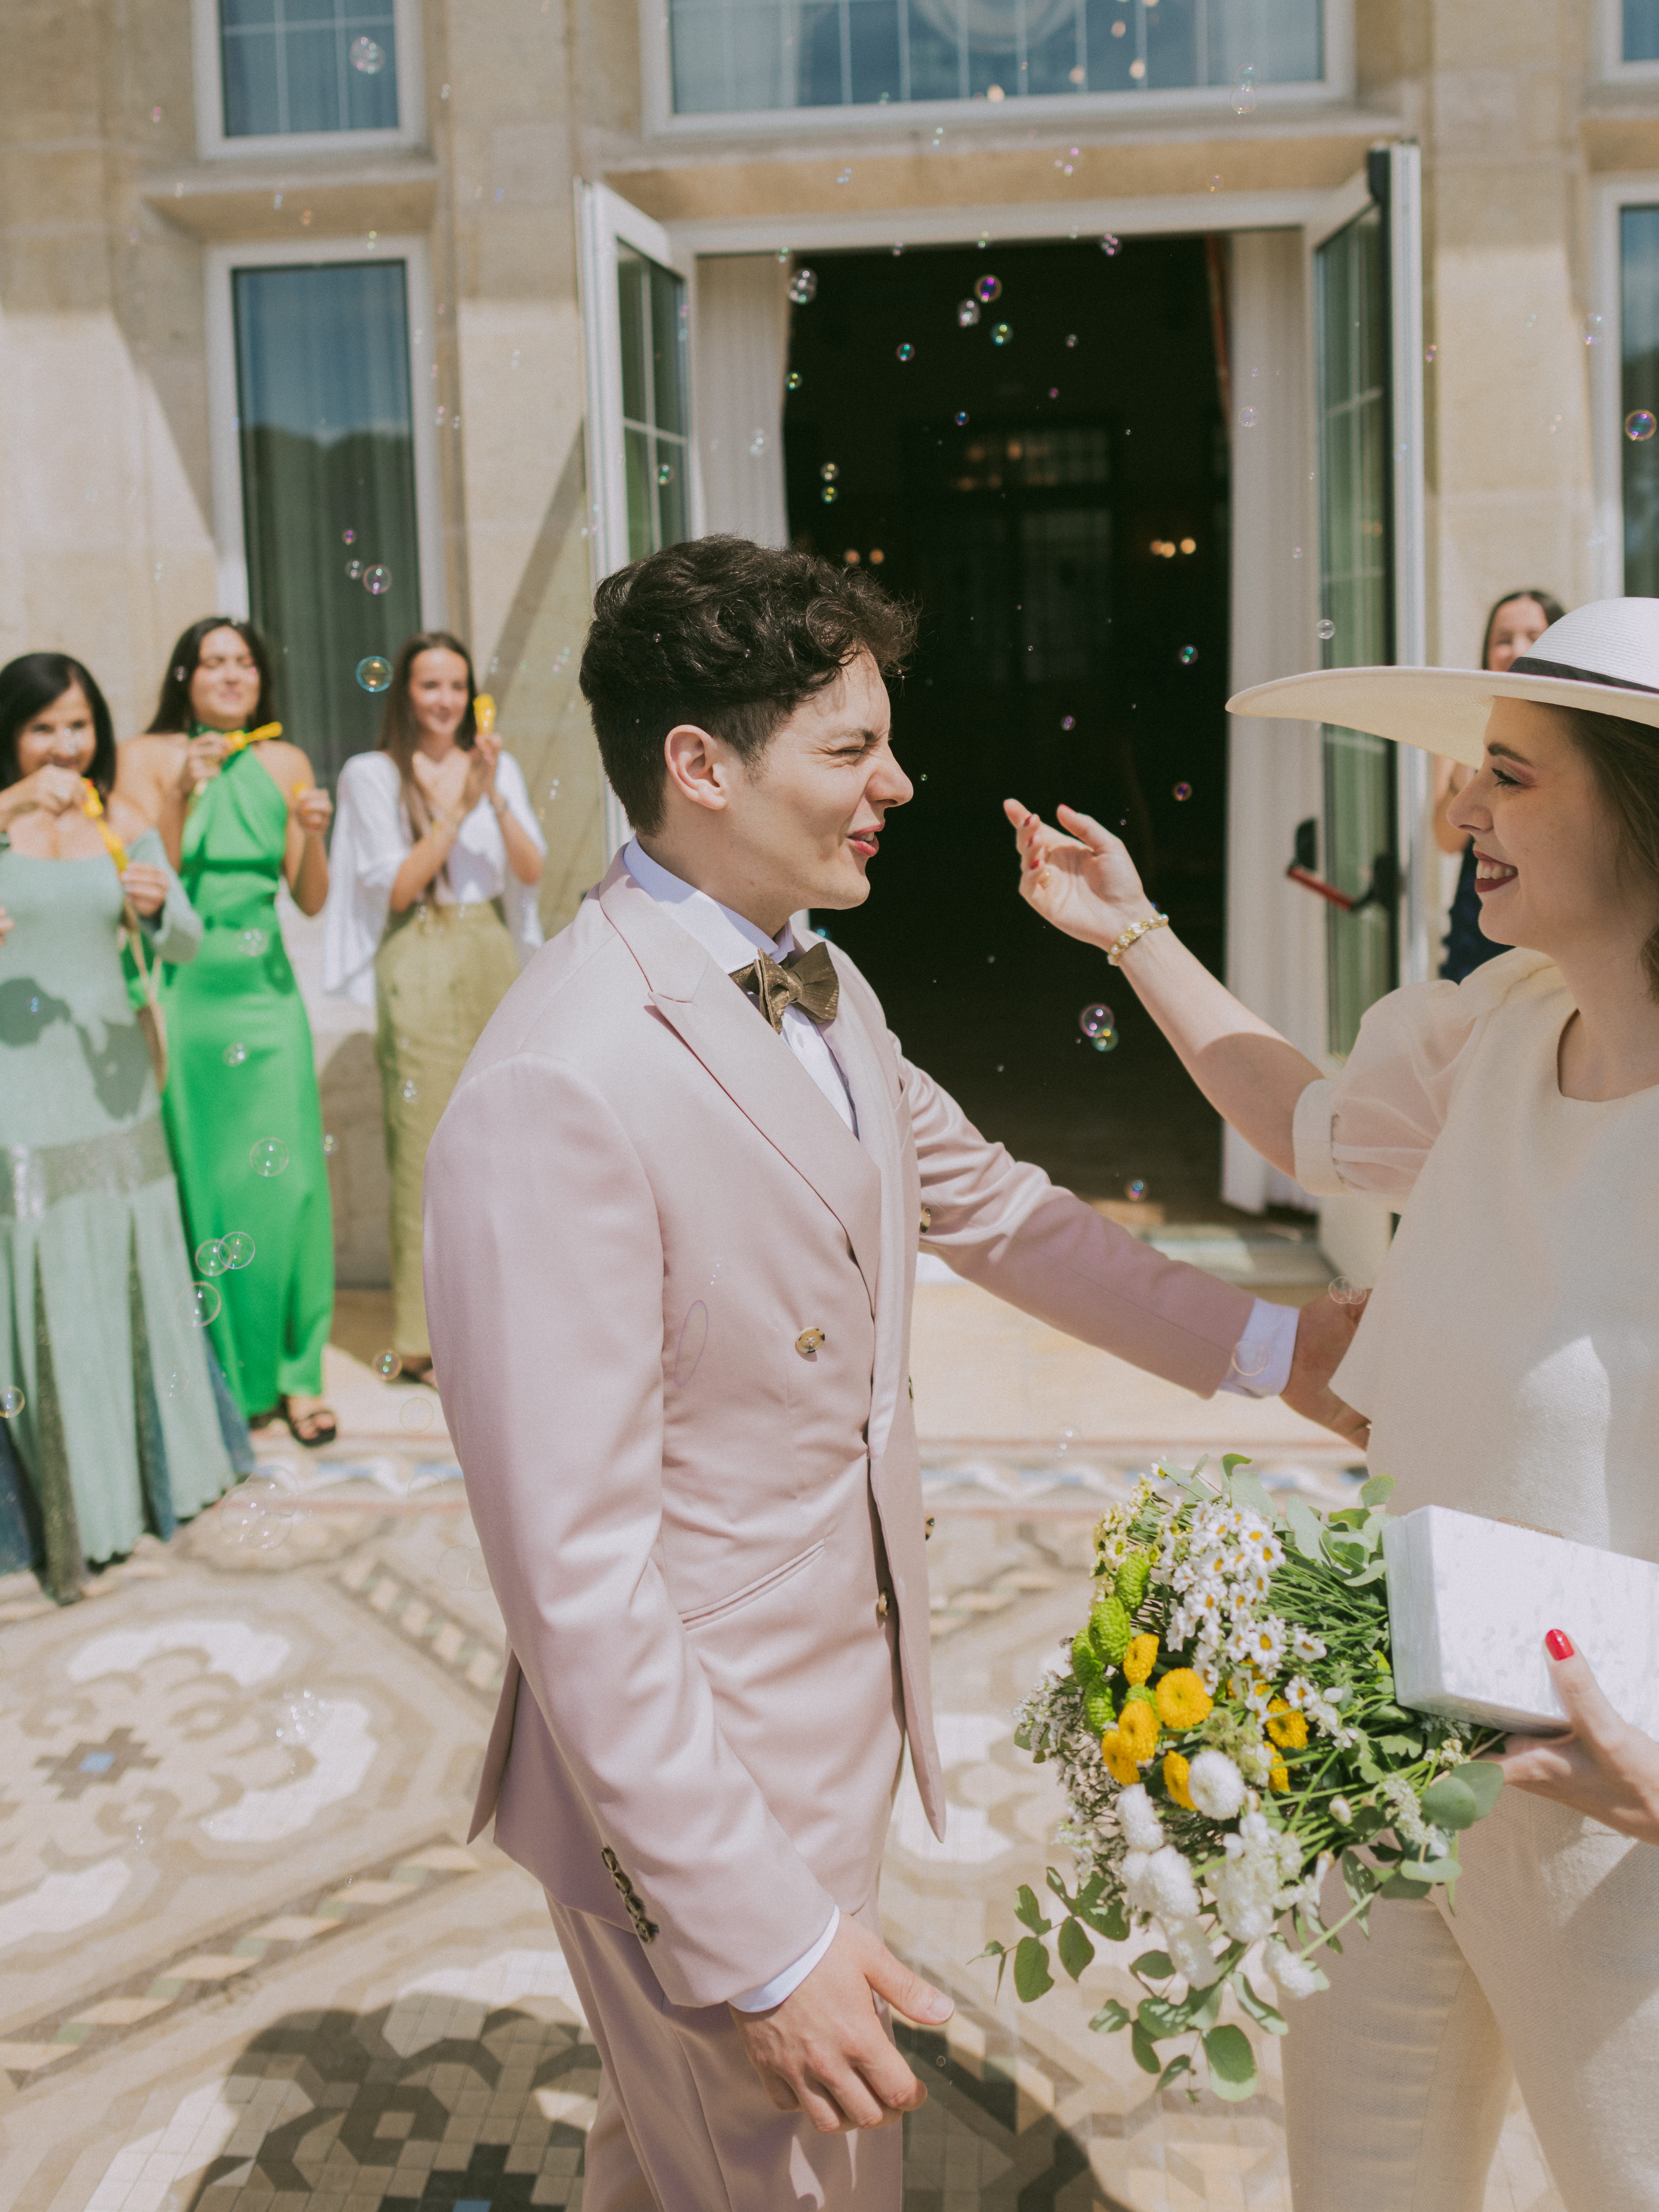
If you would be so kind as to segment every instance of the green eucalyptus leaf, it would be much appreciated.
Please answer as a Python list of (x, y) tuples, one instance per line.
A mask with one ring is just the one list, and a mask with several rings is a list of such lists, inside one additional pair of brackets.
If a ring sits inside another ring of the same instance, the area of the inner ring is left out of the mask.
[(1247, 1977), (1240, 1972), (1234, 1976), (1232, 1984), (1241, 2006), (1252, 2019), (1274, 2034), (1282, 2035), (1287, 2032), (1287, 2025), (1280, 2013), (1256, 1993)]
[(1043, 1936), (1050, 1932), (1053, 1923), (1042, 1915), (1034, 1893), (1029, 1885), (1021, 1885), (1018, 1890), (1015, 1917), (1036, 1936)]
[(1091, 2031), (1104, 2033), (1116, 2033), (1131, 2022), (1131, 2015), (1127, 2008), (1116, 2000), (1109, 2000), (1088, 2022)]
[(1431, 1885), (1455, 1881), (1462, 1869), (1455, 1855), (1449, 1853), (1429, 1860), (1416, 1859), (1402, 1861), (1397, 1875), (1406, 1880)]
[(1260, 1479), (1252, 1473), (1236, 1471), (1230, 1474), (1226, 1485), (1231, 1501), (1235, 1506), (1258, 1514), (1271, 1525), (1278, 1517), (1273, 1501)]
[(1471, 1826), (1480, 1816), (1480, 1808), (1474, 1791), (1464, 1783), (1459, 1771), (1443, 1773), (1424, 1794), (1421, 1802), (1425, 1815), (1434, 1826), (1445, 1830), (1457, 1831)]
[(1172, 1976), (1174, 1970), (1172, 1962), (1166, 1953), (1156, 1949), (1145, 1952), (1131, 1962), (1130, 1972), (1141, 1979), (1166, 1980)]
[(1254, 2051), (1243, 2030), (1230, 2023), (1210, 2030), (1202, 2039), (1212, 2087), (1217, 2095), (1227, 2101), (1240, 2101), (1252, 2095), (1256, 2086), (1257, 2072)]
[(1191, 2057), (1185, 2053), (1178, 2054), (1164, 2066), (1159, 2076), (1157, 2087), (1161, 2091), (1179, 2075), (1193, 2071)]
[(1386, 1562), (1379, 1557), (1361, 1572), (1350, 1577), (1348, 1583), (1349, 1589), (1358, 1589), (1374, 1583), (1384, 1577), (1387, 1571)]
[(1322, 1542), (1324, 1526), (1319, 1516), (1303, 1498), (1293, 1496), (1287, 1501), (1285, 1511), (1297, 1551), (1306, 1559), (1317, 1563), (1322, 1559)]
[(1023, 2002), (1030, 2003), (1054, 1987), (1046, 1947), (1035, 1936), (1020, 1939), (1014, 1957), (1014, 1979), (1017, 1994)]
[(1182, 2007), (1190, 2027), (1201, 2030), (1212, 2027), (1218, 2016), (1228, 1982), (1224, 1975), (1199, 1990), (1190, 1990)]
[(1370, 1479), (1361, 1487), (1359, 1497), (1362, 1504), (1371, 1509), (1385, 1506), (1395, 1486), (1395, 1478), (1385, 1474), (1379, 1474)]
[(1429, 1885), (1409, 1879), (1402, 1874), (1397, 1872), (1391, 1875), (1381, 1886), (1377, 1894), (1384, 1899), (1420, 1900), (1429, 1894)]
[(1376, 1892), (1381, 1878), (1376, 1869), (1351, 1850), (1341, 1854), (1340, 1865), (1343, 1880), (1351, 1899), (1357, 1905)]
[(1152, 2039), (1137, 2018), (1132, 2027), (1132, 2051), (1136, 2063), (1146, 2074), (1158, 2075), (1162, 2071), (1162, 2063)]
[(1455, 1777), (1474, 1797), (1477, 1804), (1477, 1818), (1483, 1818), (1493, 1809), (1504, 1785), (1504, 1771), (1493, 1760), (1482, 1759), (1468, 1761), (1455, 1770)]
[(1060, 1926), (1056, 1946), (1060, 1964), (1075, 1982), (1095, 1958), (1095, 1948), (1085, 1929), (1076, 1918), (1068, 1917)]
[(1185, 2007), (1161, 1998), (1148, 1997), (1142, 2000), (1137, 2008), (1136, 2023), (1155, 2041), (1189, 2032), (1192, 2023)]
[(1109, 1941), (1115, 1942), (1127, 1941), (1131, 1932), (1127, 1911), (1121, 1899), (1115, 1899), (1103, 1911), (1097, 1907), (1084, 1908), (1079, 1899), (1076, 1916)]
[(975, 1963), (981, 1960), (994, 1957), (998, 1962), (998, 1972), (995, 1996), (999, 1999), (1009, 1954), (1006, 1947), (1000, 1942), (994, 1939), (987, 1944), (984, 1950), (968, 1963)]

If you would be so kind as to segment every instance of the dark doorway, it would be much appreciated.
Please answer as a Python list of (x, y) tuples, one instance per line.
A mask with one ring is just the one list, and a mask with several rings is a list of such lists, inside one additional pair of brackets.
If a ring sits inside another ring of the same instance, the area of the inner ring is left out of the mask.
[[(1211, 242), (1196, 238), (815, 256), (816, 295), (793, 310), (785, 443), (793, 538), (836, 561), (860, 562), (921, 609), (921, 650), (895, 702), (896, 744), (917, 797), (893, 817), (866, 908), (822, 919), (869, 975), (908, 1053), (950, 1088), (980, 1126), (1086, 1195), (1121, 1201), (1133, 1182), (1172, 1219), (1215, 1214), (1218, 1197), (1219, 1125), (1103, 956), (1048, 930), (1019, 903), (1002, 798), (1015, 795), (1048, 815), (1065, 799), (1122, 830), (1152, 894), (1202, 959), (1219, 974), (1224, 959), (1229, 447), (1217, 362), (1221, 263)], [(1114, 1009), (1121, 1043), (1098, 1054), (1079, 1030), (1079, 1011), (1098, 1000)]]

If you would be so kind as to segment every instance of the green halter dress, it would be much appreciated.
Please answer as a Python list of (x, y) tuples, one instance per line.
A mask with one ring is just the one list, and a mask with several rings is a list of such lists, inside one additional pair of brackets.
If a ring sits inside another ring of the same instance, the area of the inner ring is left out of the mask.
[(210, 1333), (236, 1402), (247, 1417), (270, 1412), (284, 1395), (319, 1395), (333, 1306), (332, 1219), (310, 1025), (281, 935), (275, 902), (286, 846), (289, 806), (265, 764), (251, 746), (231, 755), (191, 803), (182, 835), (179, 876), (204, 927), (201, 948), (191, 965), (165, 969), (162, 990), (172, 1066), (162, 1105), (197, 1273), (219, 1291), (221, 1304)]

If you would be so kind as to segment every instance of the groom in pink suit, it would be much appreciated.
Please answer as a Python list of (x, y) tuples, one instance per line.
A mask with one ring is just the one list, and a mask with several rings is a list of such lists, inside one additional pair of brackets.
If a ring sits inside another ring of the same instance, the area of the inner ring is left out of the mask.
[(885, 815), (912, 793), (890, 747), (886, 684), (910, 642), (910, 617), (867, 578), (801, 555), (714, 538), (664, 550), (602, 584), (581, 670), (606, 771), (637, 832), (567, 928), (536, 957), (486, 1029), (440, 1126), (427, 1162), (426, 1287), (437, 1375), (512, 1652), (475, 1814), (541, 1883), (604, 2063), (584, 2212), (779, 2212), (793, 2205), (897, 2212), (901, 2116), (926, 2096), (890, 2037), (889, 2008), (938, 2024), (952, 2008), (884, 1947), (876, 1903), (882, 1849), (906, 1740), (929, 1820), (943, 1833), (944, 1787), (931, 1724), (926, 1527), (906, 1358), (916, 1247), (1028, 1313), (1195, 1392), (1281, 1390), (1316, 1418), (1340, 1418), (1323, 1386), (1351, 1332), (1328, 1301), (1299, 1318), (1158, 1254), (981, 1135), (891, 1036), (870, 986), (842, 951), (793, 931), (792, 914), (861, 904)]

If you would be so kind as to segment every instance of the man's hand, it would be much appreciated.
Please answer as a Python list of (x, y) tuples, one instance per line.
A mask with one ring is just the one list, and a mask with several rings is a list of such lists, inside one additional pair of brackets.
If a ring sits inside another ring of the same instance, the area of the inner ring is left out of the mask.
[(1510, 1785), (1554, 1800), (1588, 1814), (1623, 1834), (1650, 1844), (1659, 1843), (1659, 1743), (1621, 1717), (1602, 1693), (1589, 1667), (1561, 1631), (1553, 1631), (1545, 1642), (1553, 1684), (1572, 1730), (1564, 1740), (1510, 1736), (1498, 1763)]
[(763, 2014), (732, 2011), (732, 2017), (769, 2098), (779, 2111), (803, 2111), (820, 2134), (884, 2127), (926, 2101), (927, 2091), (887, 2034), (875, 2008), (878, 1996), (909, 2019), (934, 2027), (951, 2018), (954, 2002), (921, 1980), (857, 1923), (844, 1914), (829, 1950), (784, 2002)]
[(1362, 1453), (1369, 1444), (1370, 1430), (1367, 1419), (1335, 1395), (1329, 1387), (1330, 1378), (1347, 1351), (1364, 1309), (1365, 1300), (1342, 1306), (1322, 1296), (1300, 1309), (1290, 1378), (1282, 1395), (1284, 1401), (1304, 1417), (1338, 1433)]

